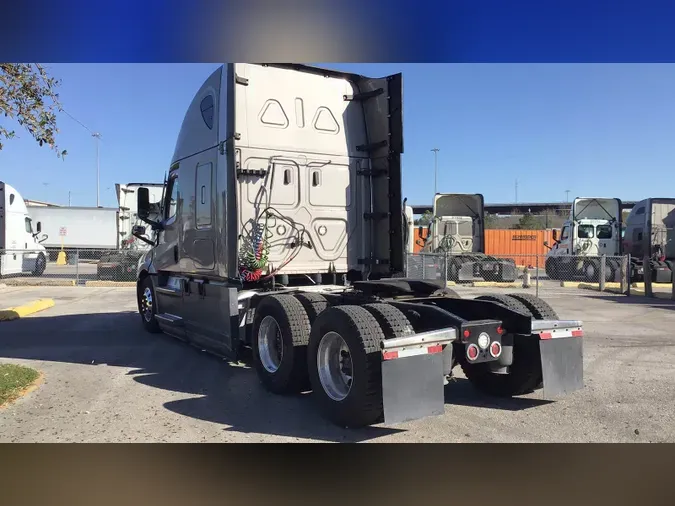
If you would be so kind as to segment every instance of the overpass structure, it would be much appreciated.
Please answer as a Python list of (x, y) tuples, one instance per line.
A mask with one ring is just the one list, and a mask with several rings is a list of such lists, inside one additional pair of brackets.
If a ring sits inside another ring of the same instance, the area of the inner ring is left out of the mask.
[[(569, 214), (572, 203), (568, 202), (530, 203), (524, 202), (518, 203), (485, 203), (485, 213), (511, 215), (509, 214), (540, 213), (549, 210), (553, 210), (561, 214)], [(423, 214), (427, 211), (432, 212), (432, 205), (411, 205), (414, 214), (419, 215)], [(622, 209), (627, 210), (632, 209), (636, 202), (634, 201), (622, 201)]]

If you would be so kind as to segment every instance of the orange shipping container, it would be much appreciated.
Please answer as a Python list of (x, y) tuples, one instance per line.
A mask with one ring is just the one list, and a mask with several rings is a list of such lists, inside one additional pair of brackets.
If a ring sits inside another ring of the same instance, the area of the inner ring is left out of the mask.
[[(490, 229), (485, 231), (486, 254), (507, 258), (513, 258), (517, 265), (527, 265), (536, 266), (539, 256), (539, 266), (543, 268), (543, 257), (549, 250), (543, 245), (546, 240), (550, 245), (553, 244), (552, 230), (522, 230), (500, 229)], [(418, 252), (422, 249), (418, 228), (414, 228), (415, 241), (414, 252)], [(426, 237), (428, 229), (422, 228), (422, 237)]]
[(539, 257), (539, 266), (543, 268), (543, 256), (547, 253), (548, 249), (543, 245), (546, 240), (550, 246), (553, 242), (551, 230), (513, 230), (491, 229), (485, 231), (486, 254), (493, 255), (504, 258), (513, 258), (517, 265), (527, 265), (533, 267), (537, 265), (537, 257)]

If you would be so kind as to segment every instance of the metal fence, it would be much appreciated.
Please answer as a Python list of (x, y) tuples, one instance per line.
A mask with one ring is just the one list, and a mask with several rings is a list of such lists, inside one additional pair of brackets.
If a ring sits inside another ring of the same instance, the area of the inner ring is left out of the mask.
[(130, 284), (135, 283), (137, 266), (144, 251), (139, 249), (107, 250), (98, 249), (28, 250), (9, 250), (0, 250), (0, 283), (14, 285), (83, 284), (81, 285)]
[(489, 255), (473, 254), (457, 256), (448, 254), (418, 253), (407, 255), (407, 276), (412, 278), (444, 281), (457, 286), (480, 287), (516, 287), (529, 290), (538, 295), (541, 292), (560, 291), (564, 288), (579, 288), (614, 294), (630, 294), (630, 260), (628, 256), (558, 256), (554, 257), (542, 255)]

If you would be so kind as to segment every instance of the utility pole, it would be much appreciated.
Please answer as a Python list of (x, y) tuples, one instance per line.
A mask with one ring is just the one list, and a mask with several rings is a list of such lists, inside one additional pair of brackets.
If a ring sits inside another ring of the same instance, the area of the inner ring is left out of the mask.
[(92, 135), (96, 140), (96, 204), (97, 208), (100, 207), (100, 170), (99, 149), (99, 143), (101, 136), (101, 134), (97, 132), (93, 132)]
[(434, 199), (437, 192), (437, 153), (440, 151), (439, 148), (434, 148), (430, 150), (435, 153), (434, 154)]
[(569, 196), (570, 190), (565, 190), (566, 196), (566, 203), (570, 202), (569, 201)]
[(68, 207), (71, 207), (71, 191), (68, 191)]
[(515, 183), (515, 202), (517, 205), (518, 201), (518, 181), (516, 178)]
[(100, 193), (99, 189), (100, 183), (100, 169), (99, 150), (99, 146), (100, 140), (102, 136), (100, 133), (92, 131), (92, 130), (80, 121), (65, 110), (60, 110), (86, 130), (95, 138), (96, 146), (96, 206), (100, 208)]

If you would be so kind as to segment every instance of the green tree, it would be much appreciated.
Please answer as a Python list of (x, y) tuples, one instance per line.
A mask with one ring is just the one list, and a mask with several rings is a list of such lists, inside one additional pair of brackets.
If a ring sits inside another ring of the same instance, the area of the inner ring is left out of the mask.
[(499, 220), (497, 216), (493, 214), (487, 213), (486, 213), (484, 217), (484, 228), (487, 229), (493, 229), (498, 228), (499, 222)]
[[(57, 146), (55, 137), (58, 132), (56, 124), (56, 111), (62, 111), (57, 91), (61, 82), (50, 76), (41, 64), (22, 64), (0, 63), (0, 114), (15, 121), (22, 127), (30, 133), (40, 146), (46, 145), (55, 151), (58, 157), (66, 156), (66, 150), (61, 151)], [(0, 124), (0, 151), (3, 147), (3, 140), (14, 138), (17, 133), (4, 125)]]
[(425, 213), (418, 219), (413, 222), (417, 226), (428, 226), (431, 222), (433, 215), (431, 211), (425, 211)]
[(544, 227), (539, 217), (531, 213), (527, 213), (521, 217), (518, 223), (512, 227), (513, 229), (530, 230), (542, 230)]

